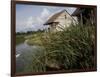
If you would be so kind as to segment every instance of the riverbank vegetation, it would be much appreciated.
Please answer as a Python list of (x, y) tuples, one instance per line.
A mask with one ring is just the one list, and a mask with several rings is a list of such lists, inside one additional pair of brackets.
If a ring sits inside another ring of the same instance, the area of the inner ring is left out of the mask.
[(40, 32), (42, 33), (37, 33), (32, 35), (32, 36), (28, 38), (27, 43), (27, 44), (31, 45), (35, 45), (42, 46), (42, 40), (41, 39), (43, 35), (44, 37), (44, 33)]
[(95, 48), (96, 44), (95, 43), (96, 38), (95, 37), (96, 34), (95, 33), (96, 31), (95, 26), (91, 25), (93, 26), (86, 24), (88, 25), (76, 25), (70, 26), (70, 27), (65, 29), (64, 31), (52, 33), (48, 33), (44, 34), (44, 32), (39, 32), (32, 35), (31, 37), (27, 38), (28, 42), (27, 43), (31, 45), (38, 45), (43, 47), (44, 48), (40, 50), (42, 51), (38, 51), (33, 54), (34, 56), (31, 58), (29, 58), (33, 61), (28, 65), (26, 67), (28, 68), (23, 70), (31, 70), (31, 72), (38, 72), (49, 71), (62, 70), (79, 69), (83, 69), (84, 71), (88, 69), (91, 69), (95, 67), (95, 57), (94, 59)]
[(16, 45), (17, 45), (25, 41), (26, 40), (28, 41), (26, 42), (30, 45), (37, 45), (35, 44), (40, 45), (41, 45), (41, 43), (40, 38), (41, 40), (40, 36), (42, 36), (44, 32), (44, 30), (39, 30), (37, 31), (33, 31), (21, 32), (17, 32), (16, 35)]
[(25, 41), (25, 37), (24, 39), (25, 35), (16, 35), (16, 45), (17, 45)]
[(50, 63), (51, 64), (56, 63), (56, 66), (63, 70), (64, 68), (65, 70), (72, 69), (87, 69), (91, 68), (90, 69), (94, 67), (95, 66), (94, 62), (94, 58), (95, 42), (95, 27), (93, 26), (88, 25), (84, 25), (82, 26), (78, 25), (76, 26), (72, 26), (68, 28), (64, 31), (50, 34), (48, 34), (48, 38), (46, 38), (42, 41), (44, 46), (46, 50), (46, 54), (47, 64), (49, 64), (48, 67), (51, 67)]

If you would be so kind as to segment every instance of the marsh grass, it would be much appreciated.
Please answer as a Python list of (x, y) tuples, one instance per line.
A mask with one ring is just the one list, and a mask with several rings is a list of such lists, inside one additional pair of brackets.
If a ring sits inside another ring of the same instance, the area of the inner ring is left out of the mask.
[[(85, 70), (94, 68), (95, 66), (94, 55), (95, 57), (95, 39), (96, 41), (95, 33), (96, 27), (88, 24), (84, 25), (76, 24), (78, 25), (73, 25), (69, 27), (62, 31), (56, 32), (52, 33), (54, 32), (48, 33), (50, 32), (45, 33), (41, 33), (34, 35), (30, 38), (27, 38), (33, 46), (34, 45), (36, 41), (36, 45), (39, 45), (41, 48), (35, 52), (33, 53), (28, 53), (27, 51), (26, 55), (28, 55), (28, 57), (26, 56), (22, 57), (29, 61), (30, 60), (31, 60), (30, 63), (26, 61), (27, 62), (24, 69), (25, 73), (26, 71), (33, 72), (39, 72), (52, 71), (65, 70), (82, 69), (85, 71)], [(31, 54), (31, 58), (30, 56)], [(35, 40), (32, 40), (33, 39)]]
[[(52, 33), (47, 33), (44, 38), (43, 36), (41, 39), (42, 44), (45, 50), (43, 52), (39, 53), (38, 52), (36, 53), (37, 55), (34, 59), (33, 57), (34, 64), (33, 62), (33, 67), (39, 68), (35, 70), (39, 71), (40, 67), (42, 69), (40, 70), (46, 71), (50, 71), (51, 68), (52, 69), (60, 70), (77, 69), (81, 69), (85, 70), (87, 69), (91, 69), (95, 67), (94, 59), (95, 47), (95, 39), (96, 41), (95, 34), (95, 26), (87, 25), (76, 25), (74, 26), (70, 26), (70, 27), (65, 29), (64, 31)], [(48, 69), (49, 67), (50, 69)]]

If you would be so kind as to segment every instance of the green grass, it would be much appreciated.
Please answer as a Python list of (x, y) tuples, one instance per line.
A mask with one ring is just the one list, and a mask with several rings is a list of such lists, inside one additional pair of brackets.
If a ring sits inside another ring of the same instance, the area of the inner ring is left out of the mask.
[[(94, 57), (95, 41), (95, 26), (88, 25), (84, 25), (82, 26), (78, 25), (76, 26), (72, 26), (68, 28), (64, 31), (50, 34), (47, 35), (49, 36), (45, 39), (42, 40), (44, 40), (43, 43), (44, 46), (46, 50), (46, 57), (47, 61), (54, 61), (55, 64), (55, 62), (58, 63), (59, 68), (63, 69), (62, 68), (63, 66), (65, 70), (68, 69), (84, 69), (93, 68), (95, 65), (94, 61)], [(49, 65), (50, 67), (50, 64)]]
[[(44, 45), (45, 51), (41, 54), (40, 53), (36, 53), (39, 55), (35, 57), (42, 57), (39, 59), (38, 59), (40, 62), (44, 64), (43, 67), (47, 72), (47, 70), (46, 66), (50, 68), (54, 68), (60, 70), (77, 69), (84, 69), (82, 70), (90, 69), (95, 67), (94, 58), (95, 41), (95, 26), (88, 25), (84, 25), (82, 26), (78, 25), (76, 26), (72, 26), (66, 29), (65, 31), (53, 33), (47, 33), (47, 35), (43, 38), (41, 38), (42, 42), (43, 47)], [(41, 59), (45, 59), (45, 63), (43, 63)], [(41, 64), (39, 67), (38, 65), (38, 69), (40, 67), (42, 68)], [(33, 68), (34, 66), (35, 62), (34, 64), (33, 62)], [(44, 55), (41, 55), (43, 54), (44, 52)]]
[[(95, 28), (97, 27), (89, 25), (85, 25), (81, 26), (82, 25), (77, 25), (75, 26), (70, 26), (70, 27), (65, 29), (64, 31), (52, 33), (45, 33), (47, 34), (39, 33), (34, 34), (30, 37), (26, 39), (28, 39), (28, 42), (26, 42), (30, 45), (38, 45), (44, 48), (42, 49), (41, 49), (34, 53), (32, 57), (31, 56), (32, 63), (25, 67), (25, 70), (27, 70), (27, 69), (32, 72), (40, 72), (51, 71), (51, 69), (62, 70), (79, 69), (84, 69), (82, 70), (91, 69), (95, 67), (95, 62), (94, 64), (95, 58), (94, 60), (95, 53), (94, 55), (95, 45), (95, 39), (96, 41), (95, 34), (96, 36), (95, 32)], [(20, 42), (24, 41), (22, 39), (22, 38), (25, 39), (22, 37), (18, 38), (20, 39), (16, 39)]]
[(25, 41), (25, 37), (24, 39), (25, 35), (16, 35), (16, 45), (17, 45)]
[(42, 44), (41, 39), (43, 35), (43, 33), (38, 33), (34, 34), (30, 37), (28, 39), (27, 44), (32, 45), (37, 45), (41, 46)]

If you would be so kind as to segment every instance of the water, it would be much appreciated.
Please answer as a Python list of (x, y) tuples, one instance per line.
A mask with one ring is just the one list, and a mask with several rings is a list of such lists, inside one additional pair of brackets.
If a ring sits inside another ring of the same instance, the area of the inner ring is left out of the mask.
[(16, 55), (19, 54), (21, 54), (28, 51), (28, 52), (32, 52), (36, 51), (36, 49), (40, 46), (33, 46), (29, 45), (25, 42), (23, 43), (22, 43), (16, 46)]
[(34, 46), (36, 45), (32, 46), (28, 45), (26, 41), (16, 46), (16, 71), (17, 73), (24, 72), (32, 72), (30, 71), (32, 70), (28, 69), (31, 63), (32, 63), (32, 59), (34, 55), (34, 53), (42, 49), (41, 48), (40, 46)]

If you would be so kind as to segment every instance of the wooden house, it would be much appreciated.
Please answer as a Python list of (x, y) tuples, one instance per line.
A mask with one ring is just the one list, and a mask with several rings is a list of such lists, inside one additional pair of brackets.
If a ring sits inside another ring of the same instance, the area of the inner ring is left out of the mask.
[(65, 27), (68, 27), (72, 24), (76, 24), (77, 22), (77, 18), (75, 17), (73, 17), (65, 10), (62, 11), (57, 13), (53, 15), (46, 21), (44, 25), (49, 25), (48, 31), (52, 32), (61, 31), (65, 29)]
[(95, 18), (96, 20), (95, 14), (95, 10), (92, 8), (77, 8), (72, 14), (72, 16), (77, 16), (78, 20), (79, 23), (83, 25), (83, 24), (87, 24), (88, 23), (93, 25), (94, 23), (95, 25)]

